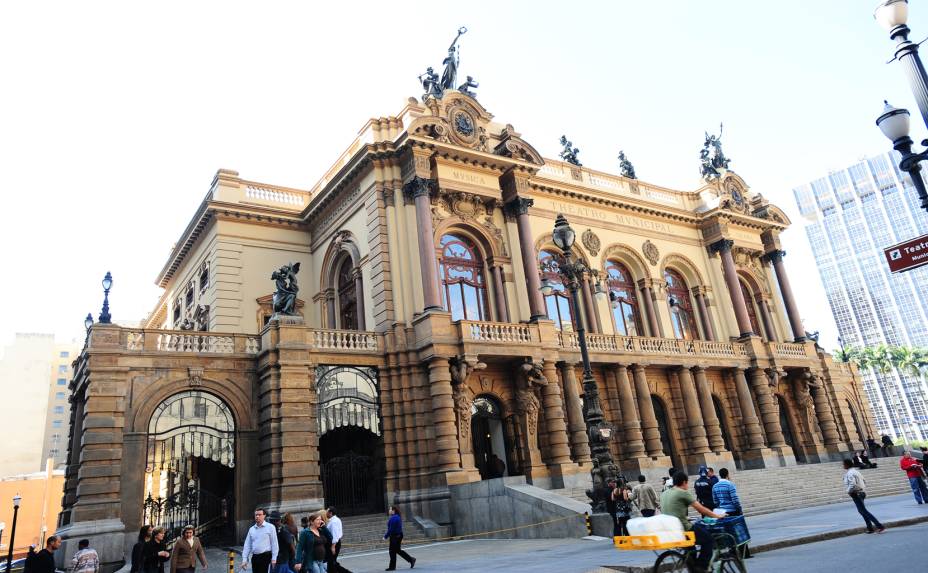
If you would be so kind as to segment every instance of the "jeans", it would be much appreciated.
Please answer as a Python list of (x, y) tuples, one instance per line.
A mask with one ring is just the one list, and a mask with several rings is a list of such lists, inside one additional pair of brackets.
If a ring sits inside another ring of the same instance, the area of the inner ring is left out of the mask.
[(918, 503), (928, 502), (928, 489), (923, 478), (919, 477), (909, 477), (909, 482), (915, 498)]
[(275, 567), (275, 573), (295, 573), (290, 567), (288, 561), (283, 561), (285, 562), (279, 563)]
[(714, 541), (707, 527), (701, 523), (699, 522), (693, 524), (693, 530), (695, 534), (695, 542), (699, 547), (699, 551), (697, 555), (697, 564), (706, 569), (711, 558), (714, 545)]
[(878, 529), (882, 529), (884, 528), (880, 522), (867, 509), (864, 504), (864, 500), (856, 493), (851, 493), (850, 495), (860, 515), (864, 518), (867, 530), (871, 532), (874, 531), (874, 526)]
[(311, 565), (308, 573), (327, 573), (327, 564), (323, 562), (319, 561), (314, 561)]

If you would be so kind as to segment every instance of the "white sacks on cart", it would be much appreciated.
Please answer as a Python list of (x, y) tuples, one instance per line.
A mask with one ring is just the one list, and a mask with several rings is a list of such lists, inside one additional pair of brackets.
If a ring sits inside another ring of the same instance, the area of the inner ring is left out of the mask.
[(627, 526), (630, 535), (635, 536), (657, 536), (659, 543), (667, 543), (683, 541), (685, 537), (683, 526), (679, 519), (675, 517), (666, 515), (657, 515), (650, 517), (645, 517), (635, 518), (628, 521)]

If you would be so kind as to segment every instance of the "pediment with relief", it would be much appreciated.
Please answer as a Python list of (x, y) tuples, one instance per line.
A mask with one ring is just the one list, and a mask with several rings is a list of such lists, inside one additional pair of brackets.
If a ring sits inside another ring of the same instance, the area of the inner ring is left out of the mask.
[(411, 134), (484, 152), (489, 152), (490, 139), (487, 128), (493, 116), (488, 112), (473, 98), (453, 90), (447, 90), (441, 99), (428, 98), (425, 103), (430, 113), (414, 120), (408, 130)]

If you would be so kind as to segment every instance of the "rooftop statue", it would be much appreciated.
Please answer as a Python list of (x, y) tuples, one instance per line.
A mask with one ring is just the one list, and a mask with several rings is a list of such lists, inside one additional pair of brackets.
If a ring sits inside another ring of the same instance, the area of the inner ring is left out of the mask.
[(631, 179), (637, 179), (634, 167), (624, 154), (624, 150), (619, 152), (618, 158), (619, 160), (620, 174), (624, 177)]
[(297, 315), (295, 311), (297, 294), (299, 290), (298, 283), (296, 276), (300, 269), (300, 262), (287, 264), (272, 273), (271, 278), (276, 281), (276, 291), (273, 296), (273, 309), (275, 314), (293, 316)]
[(718, 136), (710, 135), (706, 131), (704, 146), (700, 153), (702, 177), (707, 181), (719, 178), (721, 175), (721, 170), (727, 170), (730, 162), (730, 160), (723, 154), (721, 140), (723, 125), (720, 123), (720, 132)]
[(457, 77), (457, 70), (459, 63), (459, 49), (456, 44), (461, 35), (467, 32), (466, 27), (459, 27), (457, 35), (451, 44), (448, 49), (448, 54), (443, 62), (444, 68), (441, 78), (440, 85), (442, 90), (454, 89)]
[(473, 88), (475, 89), (479, 87), (479, 82), (475, 81), (472, 76), (467, 76), (465, 82), (458, 87), (458, 91), (472, 98), (476, 99), (476, 93), (470, 90), (469, 88)]
[(560, 139), (560, 143), (564, 148), (559, 155), (565, 162), (578, 166), (583, 166), (577, 157), (580, 151), (578, 148), (574, 147), (571, 141), (567, 140), (566, 136), (562, 135)]
[(432, 67), (428, 67), (426, 72), (418, 77), (422, 85), (424, 92), (422, 99), (425, 100), (428, 96), (441, 97), (442, 91), (439, 81), (439, 77), (434, 71)]

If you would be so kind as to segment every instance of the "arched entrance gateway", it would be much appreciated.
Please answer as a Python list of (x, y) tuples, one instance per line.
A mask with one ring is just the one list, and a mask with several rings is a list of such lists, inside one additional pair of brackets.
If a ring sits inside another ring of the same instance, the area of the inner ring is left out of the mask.
[(482, 479), (490, 479), (514, 475), (515, 470), (509, 455), (508, 441), (504, 428), (500, 403), (493, 396), (485, 395), (479, 395), (474, 399), (471, 409), (471, 433), (475, 464), (480, 474)]
[(316, 376), (318, 403), (320, 469), (326, 506), (337, 506), (340, 515), (356, 515), (384, 511), (384, 482), (385, 468), (380, 420), (376, 369), (367, 367), (318, 366)]
[(148, 429), (143, 522), (166, 529), (168, 540), (178, 536), (182, 527), (188, 524), (195, 525), (198, 535), (208, 541), (223, 542), (229, 540), (234, 533), (234, 514), (235, 422), (229, 406), (216, 396), (202, 391), (191, 390), (173, 395), (163, 401), (153, 412)]

